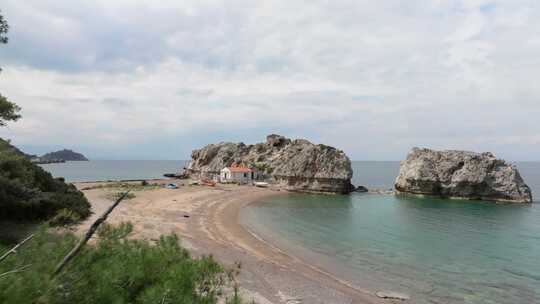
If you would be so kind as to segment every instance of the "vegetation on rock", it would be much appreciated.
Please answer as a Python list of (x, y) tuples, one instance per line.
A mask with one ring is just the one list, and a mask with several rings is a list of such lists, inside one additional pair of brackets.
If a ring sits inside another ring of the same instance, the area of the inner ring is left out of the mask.
[(45, 161), (55, 161), (59, 160), (66, 161), (88, 161), (88, 160), (83, 154), (75, 152), (71, 150), (67, 149), (57, 151), (48, 153), (40, 157), (40, 160)]

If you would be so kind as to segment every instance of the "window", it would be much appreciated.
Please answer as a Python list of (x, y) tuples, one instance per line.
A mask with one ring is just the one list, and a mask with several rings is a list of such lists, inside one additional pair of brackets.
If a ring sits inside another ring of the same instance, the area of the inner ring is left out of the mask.
[(244, 173), (244, 178), (247, 178), (247, 173)]

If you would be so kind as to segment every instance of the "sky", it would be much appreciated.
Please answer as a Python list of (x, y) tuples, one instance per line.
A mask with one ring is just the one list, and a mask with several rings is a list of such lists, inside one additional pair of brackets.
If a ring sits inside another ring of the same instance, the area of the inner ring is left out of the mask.
[(415, 0), (253, 1), (182, 0), (178, 1), (101, 0), (95, 1), (1, 0), (0, 9), (10, 26), (9, 44), (0, 47), (0, 93), (21, 106), (23, 119), (0, 130), (0, 137), (7, 138), (27, 152), (40, 154), (62, 148), (71, 148), (93, 159), (188, 159), (192, 150), (209, 143), (224, 141), (252, 143), (264, 141), (266, 135), (274, 133), (331, 145), (343, 150), (354, 160), (401, 160), (412, 147), (490, 151), (507, 160), (540, 160), (540, 2), (536, 0)]

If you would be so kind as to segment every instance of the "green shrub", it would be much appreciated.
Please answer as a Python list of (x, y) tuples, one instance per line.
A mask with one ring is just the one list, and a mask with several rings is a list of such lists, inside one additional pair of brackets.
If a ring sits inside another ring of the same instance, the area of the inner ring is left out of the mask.
[[(62, 235), (48, 232), (43, 229), (30, 241), (15, 254), (0, 263), (0, 273), (31, 264), (27, 270), (0, 278), (0, 303), (119, 303), (198, 303), (209, 304), (216, 303), (224, 286), (230, 282), (225, 270), (210, 255), (195, 259), (180, 245), (177, 235), (162, 236), (155, 245), (143, 240), (134, 240), (127, 238), (132, 229), (131, 224), (124, 224), (114, 227), (105, 224), (99, 231), (99, 238), (94, 245), (85, 247), (55, 279), (51, 277), (55, 266), (62, 258), (77, 242), (77, 238), (71, 234)], [(2, 254), (5, 248), (0, 248)]]
[(73, 185), (64, 183), (61, 179), (55, 179), (50, 174), (21, 155), (8, 148), (6, 143), (2, 141), (4, 144), (0, 146), (0, 219), (21, 220), (45, 220), (54, 217), (60, 210), (65, 209), (71, 211), (80, 218), (86, 218), (90, 213), (90, 205), (82, 193), (76, 189)]
[(49, 225), (54, 227), (55, 226), (64, 226), (71, 225), (80, 221), (80, 216), (76, 213), (71, 210), (66, 209), (62, 209), (50, 220), (49, 221)]

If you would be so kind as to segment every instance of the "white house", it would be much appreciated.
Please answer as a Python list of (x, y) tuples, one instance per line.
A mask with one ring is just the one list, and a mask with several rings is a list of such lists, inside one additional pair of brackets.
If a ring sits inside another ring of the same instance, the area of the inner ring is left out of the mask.
[(254, 171), (246, 167), (234, 165), (230, 167), (223, 168), (220, 173), (220, 181), (223, 183), (237, 183), (244, 184), (252, 182), (252, 180), (257, 179)]

